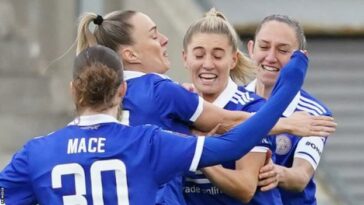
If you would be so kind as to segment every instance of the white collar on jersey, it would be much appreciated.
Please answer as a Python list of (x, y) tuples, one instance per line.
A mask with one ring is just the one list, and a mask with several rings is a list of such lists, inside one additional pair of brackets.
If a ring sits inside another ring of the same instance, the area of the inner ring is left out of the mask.
[(213, 103), (215, 105), (221, 108), (224, 108), (232, 98), (236, 92), (236, 91), (238, 88), (237, 84), (230, 78), (229, 79), (227, 85), (225, 88), (215, 100)]
[[(124, 70), (124, 76), (125, 80), (129, 80), (131, 79), (140, 77), (146, 74), (151, 74), (149, 73), (145, 73), (138, 71), (136, 71)], [(164, 79), (171, 79), (166, 75), (165, 75), (157, 73), (151, 73), (157, 75), (163, 78)]]
[(94, 125), (102, 123), (112, 123), (110, 122), (120, 123), (119, 121), (112, 116), (111, 115), (103, 114), (97, 114), (93, 115), (88, 115), (80, 116), (78, 117), (68, 124), (69, 125), (87, 126)]
[[(299, 91), (291, 102), (283, 113), (282, 115), (286, 117), (287, 117), (293, 114), (296, 109), (298, 104), (301, 97), (301, 92)], [(248, 91), (255, 92), (257, 79), (255, 79), (246, 86), (246, 88)]]

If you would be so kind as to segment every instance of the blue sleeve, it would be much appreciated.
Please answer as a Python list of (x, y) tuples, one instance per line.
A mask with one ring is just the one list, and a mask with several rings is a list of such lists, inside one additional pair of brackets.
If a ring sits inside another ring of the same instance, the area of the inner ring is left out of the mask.
[[(151, 138), (150, 141), (152, 143), (151, 158), (151, 163), (155, 177), (160, 184), (167, 182), (175, 176), (183, 173), (187, 171), (191, 168), (192, 161), (195, 155), (197, 137), (189, 136), (159, 129), (155, 129)], [(202, 151), (202, 145), (201, 148)]]
[(205, 167), (227, 161), (237, 160), (247, 153), (267, 135), (268, 133), (276, 123), (283, 112), (302, 86), (307, 69), (308, 61), (306, 55), (299, 51), (293, 53), (290, 61), (282, 70), (273, 89), (271, 97), (257, 113), (243, 123), (240, 124), (228, 132), (218, 137), (207, 137), (204, 144), (201, 158), (199, 163), (199, 167)]
[(1, 171), (0, 176), (0, 186), (4, 191), (4, 196), (5, 204), (10, 205), (26, 205), (37, 204), (36, 201), (31, 184), (29, 176), (28, 161), (26, 146), (14, 155), (11, 162)]
[(174, 82), (169, 80), (163, 79), (156, 83), (155, 86), (156, 100), (158, 108), (162, 116), (169, 117), (180, 120), (186, 123), (194, 122), (202, 111), (202, 99), (195, 93), (190, 92), (178, 84)]
[[(249, 95), (249, 99), (250, 98), (254, 99), (244, 106), (244, 110), (242, 111), (245, 111), (253, 113), (257, 112), (261, 107), (265, 104), (266, 100), (260, 96), (252, 92), (247, 91)], [(270, 137), (269, 136), (265, 136), (253, 149), (255, 151), (263, 151), (259, 148), (261, 147), (265, 147), (262, 149), (271, 149), (272, 151), (272, 142)]]

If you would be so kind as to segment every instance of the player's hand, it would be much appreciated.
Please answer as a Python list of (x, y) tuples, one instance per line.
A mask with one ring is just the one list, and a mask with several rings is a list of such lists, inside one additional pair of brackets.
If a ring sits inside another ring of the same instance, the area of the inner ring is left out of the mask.
[(299, 136), (320, 136), (324, 137), (328, 136), (336, 131), (337, 123), (334, 122), (334, 118), (327, 116), (313, 116), (309, 114), (306, 112), (300, 111), (302, 112), (296, 112), (286, 119), (288, 124), (290, 125), (290, 133)]
[(195, 87), (192, 83), (183, 83), (181, 84), (182, 86), (183, 87), (187, 90), (194, 93), (197, 93), (197, 89)]
[(279, 181), (279, 177), (278, 170), (274, 164), (271, 158), (272, 153), (271, 153), (269, 149), (269, 152), (267, 152), (265, 165), (260, 169), (259, 173), (259, 177), (258, 186), (259, 186), (261, 191), (267, 191), (272, 189), (278, 186)]

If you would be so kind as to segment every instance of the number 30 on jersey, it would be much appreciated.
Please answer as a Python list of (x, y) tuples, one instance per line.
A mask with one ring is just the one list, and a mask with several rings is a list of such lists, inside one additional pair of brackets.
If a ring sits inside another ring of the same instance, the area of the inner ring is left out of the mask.
[[(93, 204), (104, 205), (103, 197), (103, 193), (101, 173), (104, 171), (114, 171), (116, 180), (116, 192), (118, 203), (118, 205), (129, 205), (128, 190), (127, 184), (126, 169), (125, 164), (121, 160), (115, 159), (108, 160), (96, 161), (91, 165), (90, 170), (92, 196)], [(73, 174), (75, 179), (75, 195), (71, 195), (63, 196), (63, 205), (87, 205), (87, 201), (85, 197), (86, 193), (86, 185), (85, 172), (83, 168), (80, 164), (76, 163), (69, 163), (67, 164), (62, 164), (55, 166), (52, 170), (52, 188), (57, 189), (62, 188), (62, 181), (61, 179), (63, 175), (68, 175)]]

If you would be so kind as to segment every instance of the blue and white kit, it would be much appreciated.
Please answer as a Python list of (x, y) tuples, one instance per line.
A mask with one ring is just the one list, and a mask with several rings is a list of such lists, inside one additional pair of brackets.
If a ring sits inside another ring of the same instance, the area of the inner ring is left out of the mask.
[[(291, 167), (295, 158), (300, 158), (305, 160), (311, 164), (314, 170), (317, 168), (326, 142), (326, 137), (319, 137), (315, 136), (302, 138), (289, 134), (281, 134), (276, 136), (275, 143), (276, 148), (275, 152), (276, 156), (276, 163), (286, 167)], [(305, 111), (310, 114), (316, 116), (323, 115), (328, 116), (332, 116), (331, 111), (324, 105), (305, 91), (301, 89), (284, 112), (283, 116), (287, 117), (298, 111)], [(314, 205), (317, 203), (315, 195), (316, 191), (316, 185), (312, 177), (303, 192), (288, 191), (280, 188), (281, 197), (284, 204), (291, 205), (301, 204), (304, 205)], [(255, 80), (245, 87), (251, 91), (255, 91), (256, 81)]]
[[(194, 173), (190, 173), (185, 179), (183, 192), (184, 192), (186, 203), (190, 205), (206, 204), (213, 205), (221, 205), (225, 204), (234, 205), (240, 205), (243, 203), (238, 200), (225, 194), (217, 187), (212, 184), (201, 171), (198, 170)], [(215, 106), (229, 110), (240, 110), (253, 113), (259, 110), (260, 107), (265, 104), (265, 99), (252, 92), (246, 90), (243, 86), (239, 86), (230, 79), (226, 87), (213, 103)], [(269, 203), (273, 205), (281, 203), (280, 195), (278, 189), (274, 189), (266, 192), (262, 192), (257, 189), (257, 192), (249, 204), (260, 204)], [(266, 152), (269, 148), (274, 152), (273, 141), (274, 137), (267, 136), (256, 146), (250, 152)], [(235, 161), (222, 163), (222, 167), (230, 169), (235, 169)]]

